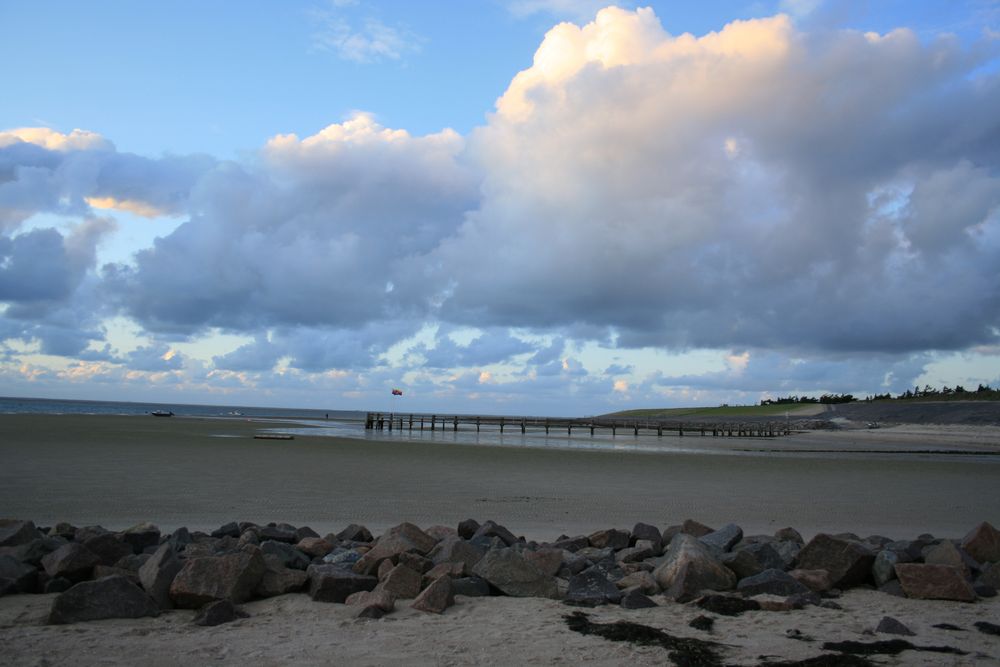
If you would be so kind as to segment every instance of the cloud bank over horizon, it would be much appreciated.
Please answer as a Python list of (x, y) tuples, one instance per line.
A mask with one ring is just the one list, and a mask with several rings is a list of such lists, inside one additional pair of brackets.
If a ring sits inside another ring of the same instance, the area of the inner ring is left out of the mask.
[[(926, 40), (903, 28), (882, 35), (846, 30), (805, 32), (787, 15), (735, 22), (705, 36), (671, 35), (651, 9), (605, 8), (588, 24), (559, 23), (546, 34), (530, 67), (515, 75), (484, 123), (465, 137), (449, 129), (417, 137), (361, 111), (308, 137), (278, 133), (245, 160), (225, 161), (204, 155), (146, 157), (117, 151), (111, 139), (86, 130), (14, 129), (0, 132), (0, 353), (10, 383), (83, 377), (125, 382), (131, 373), (216, 393), (260, 387), (332, 391), (362, 402), (401, 378), (428, 401), (470, 397), (512, 406), (556, 405), (568, 395), (595, 409), (631, 402), (681, 402), (798, 391), (901, 391), (926, 373), (937, 355), (1000, 353), (1000, 130), (996, 40), (963, 45), (947, 34)], [(146, 219), (176, 219), (172, 230), (125, 261), (100, 261), (101, 244)], [(663, 358), (700, 350), (718, 350), (718, 367), (694, 372), (644, 368), (633, 360), (656, 352)], [(200, 359), (179, 351), (186, 343), (217, 335), (236, 337), (227, 349)], [(127, 351), (109, 343), (108, 318), (127, 322), (142, 343)], [(32, 354), (65, 357), (47, 370), (24, 360)], [(520, 10), (534, 13), (547, 3), (525, 2)]]

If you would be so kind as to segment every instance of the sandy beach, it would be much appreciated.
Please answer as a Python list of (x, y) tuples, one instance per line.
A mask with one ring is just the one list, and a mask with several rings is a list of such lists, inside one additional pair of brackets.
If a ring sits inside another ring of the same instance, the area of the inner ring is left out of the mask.
[[(922, 532), (957, 538), (980, 520), (1000, 524), (1000, 456), (960, 456), (893, 454), (913, 449), (1000, 452), (1000, 430), (995, 427), (901, 427), (876, 430), (819, 431), (777, 439), (686, 438), (685, 446), (728, 447), (732, 452), (711, 454), (552, 450), (298, 436), (292, 441), (253, 440), (253, 434), (276, 424), (233, 419), (158, 419), (139, 417), (5, 415), (0, 417), (0, 507), (4, 516), (31, 518), (43, 524), (64, 521), (123, 529), (144, 520), (164, 528), (213, 529), (228, 521), (285, 521), (333, 532), (350, 523), (363, 523), (376, 532), (406, 520), (421, 526), (454, 525), (465, 518), (492, 519), (531, 539), (550, 540), (561, 534), (584, 534), (606, 527), (628, 528), (640, 521), (664, 527), (691, 517), (712, 526), (738, 522), (747, 533), (768, 533), (790, 524), (807, 537), (821, 531), (910, 537)], [(785, 456), (741, 450), (828, 450)], [(851, 449), (881, 453), (830, 453)]]
[[(1000, 440), (996, 426), (925, 426), (811, 432), (773, 440), (711, 439), (715, 454), (552, 450), (300, 436), (290, 441), (254, 440), (253, 434), (276, 424), (233, 419), (4, 415), (0, 421), (0, 515), (48, 523), (100, 524), (116, 531), (146, 520), (168, 530), (181, 526), (208, 531), (232, 520), (285, 521), (327, 532), (360, 522), (376, 533), (404, 521), (452, 526), (469, 517), (494, 520), (531, 539), (546, 540), (643, 522), (665, 527), (691, 517), (713, 527), (735, 521), (750, 535), (793, 525), (808, 539), (815, 533), (847, 531), (905, 539), (927, 532), (956, 539), (980, 521), (1000, 522)], [(170, 611), (155, 619), (107, 620), (64, 626), (42, 625), (54, 595), (0, 597), (0, 632), (5, 664), (330, 664), (373, 665), (668, 664), (665, 650), (580, 635), (568, 629), (563, 617), (575, 610), (553, 600), (462, 597), (441, 617), (403, 606), (379, 622), (355, 619), (356, 610), (292, 594), (245, 604), (251, 617), (211, 629), (191, 625), (192, 611)], [(989, 665), (1000, 659), (1000, 639), (974, 630), (975, 621), (1000, 622), (998, 598), (974, 603), (909, 600), (866, 590), (851, 590), (838, 600), (842, 610), (814, 607), (792, 612), (748, 612), (738, 617), (720, 617), (711, 635), (686, 626), (702, 610), (657, 598), (663, 606), (639, 611), (613, 607), (586, 610), (596, 622), (627, 620), (721, 643), (726, 664), (757, 665), (766, 657), (802, 660), (819, 654), (822, 641), (887, 639), (870, 633), (883, 616), (892, 615), (917, 632), (914, 644), (958, 646), (967, 656), (912, 652), (874, 658), (874, 665)], [(933, 628), (938, 622), (961, 626), (962, 632)], [(817, 641), (788, 638), (789, 629)]]

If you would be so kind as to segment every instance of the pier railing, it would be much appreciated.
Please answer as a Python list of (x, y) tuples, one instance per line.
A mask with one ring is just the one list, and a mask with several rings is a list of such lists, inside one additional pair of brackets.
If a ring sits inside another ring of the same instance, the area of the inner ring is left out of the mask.
[(574, 431), (588, 430), (592, 436), (599, 430), (616, 436), (619, 431), (637, 436), (641, 433), (679, 436), (694, 435), (718, 437), (777, 437), (791, 433), (788, 422), (727, 422), (705, 423), (600, 417), (568, 418), (422, 414), (412, 413), (385, 413), (371, 412), (366, 415), (365, 429), (379, 431), (407, 430), (454, 431), (474, 427), (478, 433), (483, 427), (498, 428), (502, 435), (507, 428), (525, 435), (529, 430), (536, 432), (543, 430), (547, 435), (554, 431), (572, 435)]

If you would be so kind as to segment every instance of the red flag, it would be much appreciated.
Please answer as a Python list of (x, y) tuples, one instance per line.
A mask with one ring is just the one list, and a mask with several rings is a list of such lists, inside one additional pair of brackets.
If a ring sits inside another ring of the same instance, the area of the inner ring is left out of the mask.
[(401, 396), (403, 395), (403, 391), (397, 388), (393, 388), (392, 391), (392, 395), (397, 396)]

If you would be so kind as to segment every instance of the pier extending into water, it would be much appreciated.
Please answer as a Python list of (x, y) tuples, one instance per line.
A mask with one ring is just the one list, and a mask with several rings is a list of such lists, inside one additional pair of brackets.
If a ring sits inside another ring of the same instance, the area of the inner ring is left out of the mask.
[(678, 436), (771, 438), (791, 434), (787, 422), (731, 422), (705, 423), (600, 417), (568, 418), (419, 414), (412, 413), (405, 414), (368, 412), (365, 421), (365, 429), (379, 431), (407, 430), (454, 431), (474, 428), (478, 433), (483, 428), (498, 429), (501, 434), (507, 429), (514, 433), (538, 432), (544, 430), (545, 434), (564, 432), (571, 436), (574, 431), (588, 431), (593, 436), (597, 430), (617, 436), (618, 432), (635, 435), (648, 434)]

